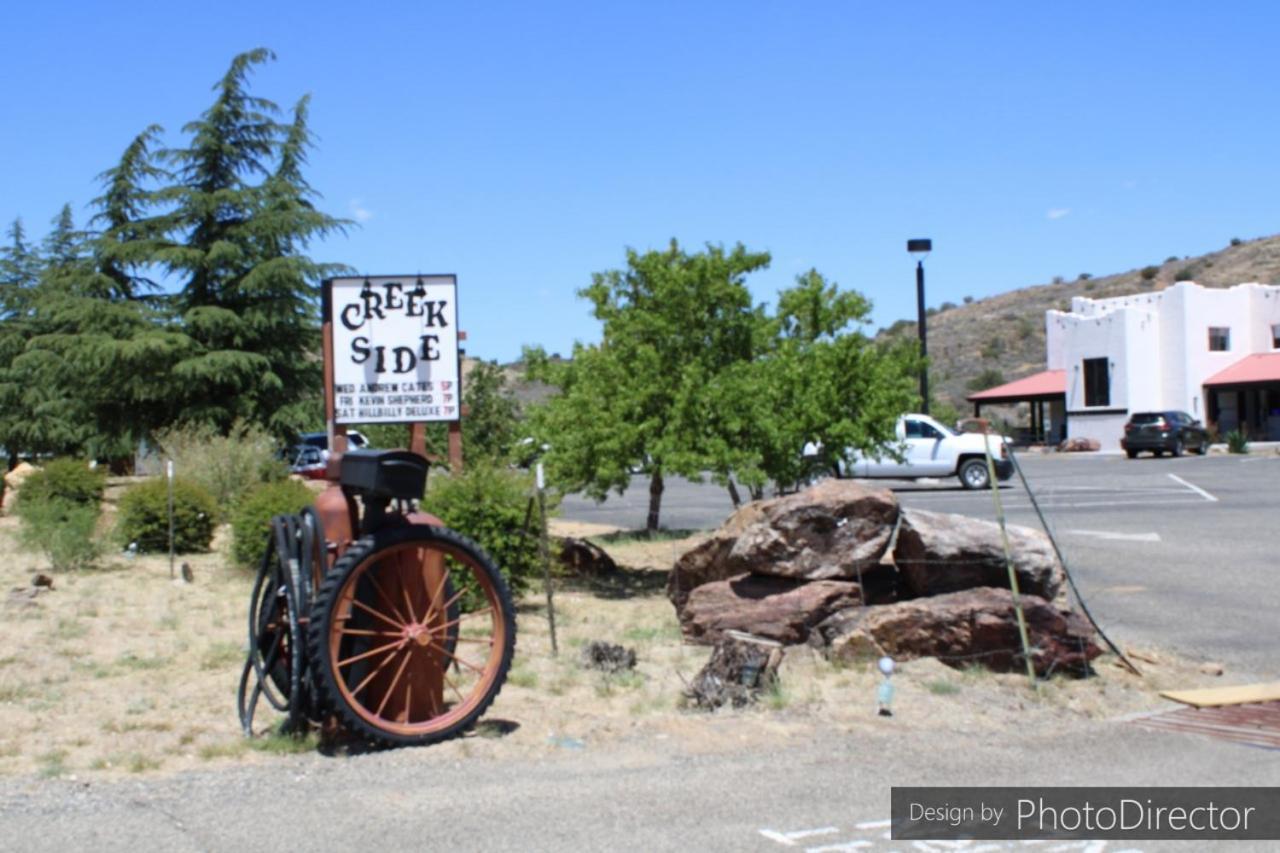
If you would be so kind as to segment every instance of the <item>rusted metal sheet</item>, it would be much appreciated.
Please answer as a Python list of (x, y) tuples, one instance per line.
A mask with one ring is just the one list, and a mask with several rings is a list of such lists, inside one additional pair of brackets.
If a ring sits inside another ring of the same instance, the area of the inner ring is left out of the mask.
[(1202, 708), (1191, 707), (1136, 719), (1134, 723), (1147, 729), (1188, 733), (1271, 749), (1280, 749), (1280, 701)]

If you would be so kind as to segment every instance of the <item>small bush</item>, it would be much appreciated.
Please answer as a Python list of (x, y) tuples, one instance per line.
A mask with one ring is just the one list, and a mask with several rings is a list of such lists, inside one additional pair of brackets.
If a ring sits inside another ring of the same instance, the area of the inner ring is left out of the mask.
[(260, 484), (244, 495), (232, 514), (233, 558), (238, 565), (255, 569), (262, 558), (267, 546), (271, 518), (276, 515), (298, 513), (301, 509), (314, 501), (314, 493), (302, 483), (291, 479)]
[(983, 345), (981, 352), (981, 356), (985, 359), (994, 360), (999, 358), (1005, 352), (1005, 344), (1002, 338), (994, 336)]
[(1241, 245), (1244, 241), (1241, 238), (1234, 237), (1230, 239), (1230, 244), (1232, 247)]
[(1159, 268), (1157, 266), (1149, 265), (1142, 268), (1139, 273), (1141, 278), (1146, 281), (1150, 281), (1156, 278), (1156, 277), (1159, 272)]
[[(503, 571), (516, 596), (526, 590), (539, 573), (537, 537), (523, 535), (523, 525), (532, 489), (532, 477), (494, 464), (479, 464), (466, 468), (462, 474), (432, 476), (423, 508), (441, 518), (445, 524), (479, 543)], [(552, 511), (555, 503), (549, 496), (548, 513)], [(531, 528), (537, 528), (536, 513)]]
[(970, 296), (965, 296), (963, 299), (963, 303), (966, 305), (971, 305), (974, 301), (974, 297)]
[(1248, 453), (1248, 441), (1247, 436), (1242, 430), (1230, 430), (1225, 437), (1229, 452), (1235, 454), (1244, 454)]
[(278, 443), (259, 426), (237, 422), (225, 436), (209, 426), (190, 426), (171, 429), (157, 439), (164, 456), (173, 461), (177, 475), (202, 486), (214, 499), (223, 521), (247, 492), (260, 483), (283, 480), (288, 476), (288, 467), (278, 454)]
[(29, 497), (20, 501), (21, 515), (20, 541), (27, 547), (45, 554), (54, 570), (77, 570), (91, 567), (101, 555), (102, 547), (95, 534), (99, 513), (97, 504), (76, 503), (62, 499), (33, 500)]
[(1195, 279), (1196, 271), (1194, 267), (1189, 266), (1181, 269), (1175, 273), (1175, 281), (1194, 281)]
[(96, 508), (102, 498), (105, 487), (106, 472), (103, 468), (90, 469), (86, 461), (67, 458), (51, 460), (42, 468), (30, 474), (20, 487), (18, 499), (18, 512), (22, 512), (21, 505), (27, 502), (44, 504), (53, 501), (57, 501)]
[[(169, 545), (168, 485), (166, 478), (153, 478), (129, 488), (120, 499), (117, 535), (122, 544), (136, 543), (139, 551), (156, 553), (167, 552)], [(199, 484), (184, 478), (174, 478), (174, 543), (176, 552), (183, 553), (208, 551), (215, 529), (217, 509), (214, 498)]]
[(1086, 281), (1092, 278), (1092, 275), (1089, 273), (1080, 273), (1077, 277), (1077, 281)]

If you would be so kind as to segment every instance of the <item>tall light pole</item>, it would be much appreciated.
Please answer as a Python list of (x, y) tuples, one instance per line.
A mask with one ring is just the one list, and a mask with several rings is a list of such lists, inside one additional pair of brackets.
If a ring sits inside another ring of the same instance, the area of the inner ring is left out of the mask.
[(907, 244), (907, 251), (917, 259), (916, 282), (918, 309), (918, 332), (920, 343), (921, 366), (920, 377), (921, 413), (929, 414), (926, 309), (925, 305), (923, 260), (931, 251), (932, 246), (931, 239), (908, 239)]

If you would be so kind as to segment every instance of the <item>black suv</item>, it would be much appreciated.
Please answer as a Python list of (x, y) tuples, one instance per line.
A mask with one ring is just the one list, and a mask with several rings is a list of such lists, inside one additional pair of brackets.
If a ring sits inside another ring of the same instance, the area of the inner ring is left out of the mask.
[(1167, 452), (1176, 457), (1182, 456), (1185, 450), (1191, 450), (1202, 455), (1206, 451), (1210, 442), (1208, 431), (1198, 421), (1182, 411), (1134, 412), (1125, 425), (1121, 445), (1131, 459), (1143, 451), (1151, 451), (1157, 458)]

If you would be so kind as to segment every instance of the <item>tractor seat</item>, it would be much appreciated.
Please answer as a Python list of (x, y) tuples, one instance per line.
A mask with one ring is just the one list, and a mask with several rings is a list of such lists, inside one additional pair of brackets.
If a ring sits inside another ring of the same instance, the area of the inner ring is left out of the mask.
[(346, 489), (370, 498), (415, 500), (423, 497), (427, 477), (428, 463), (424, 457), (409, 451), (397, 450), (350, 450), (342, 455), (339, 482)]

